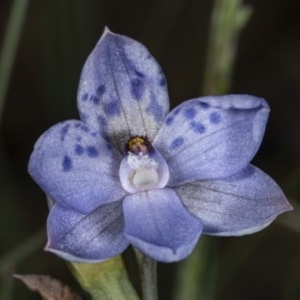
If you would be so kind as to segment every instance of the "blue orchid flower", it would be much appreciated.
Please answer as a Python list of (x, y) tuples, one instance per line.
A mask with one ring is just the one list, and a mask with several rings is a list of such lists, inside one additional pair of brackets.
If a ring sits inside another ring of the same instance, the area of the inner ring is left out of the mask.
[(78, 93), (78, 106), (81, 120), (71, 120), (59, 123), (48, 130), (37, 141), (29, 163), (29, 173), (53, 202), (47, 223), (48, 233), (47, 249), (68, 260), (82, 262), (97, 262), (120, 254), (131, 244), (157, 261), (170, 262), (181, 260), (190, 254), (202, 234), (228, 236), (234, 236), (252, 233), (269, 225), (277, 215), (291, 209), (282, 191), (270, 177), (249, 163), (261, 144), (270, 108), (264, 99), (246, 95), (231, 95), (202, 97), (186, 101), (170, 112), (166, 80), (160, 67), (145, 47), (136, 41), (124, 36), (115, 34), (106, 29), (85, 64), (81, 76)]

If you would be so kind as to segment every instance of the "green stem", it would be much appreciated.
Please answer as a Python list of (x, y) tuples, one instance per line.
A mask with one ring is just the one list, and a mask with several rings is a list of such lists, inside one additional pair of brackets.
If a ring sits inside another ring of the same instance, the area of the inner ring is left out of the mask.
[(157, 285), (157, 262), (141, 252), (137, 249), (135, 248), (134, 250), (136, 255), (137, 261), (139, 268), (140, 274), (143, 299), (144, 300), (157, 300), (158, 298)]
[(7, 272), (7, 270), (12, 268), (19, 263), (24, 260), (39, 248), (40, 248), (43, 243), (44, 243), (46, 238), (45, 233), (45, 229), (42, 229), (23, 243), (10, 252), (6, 255), (1, 258), (0, 259), (0, 276)]
[(2, 279), (0, 291), (0, 299), (3, 300), (9, 300), (13, 299), (13, 295), (14, 279), (12, 275), (10, 274), (6, 274)]
[(178, 274), (177, 283), (175, 286), (174, 300), (197, 300), (201, 299), (210, 300), (215, 299), (216, 289), (216, 282), (218, 267), (218, 245), (216, 240), (212, 240), (208, 237), (202, 237), (189, 258), (181, 262), (178, 266)]
[(252, 11), (251, 8), (242, 4), (242, 0), (215, 0), (211, 18), (211, 21), (206, 64), (202, 89), (203, 94), (207, 95), (227, 93), (230, 86), (233, 67), (234, 59), (236, 53), (238, 36), (248, 21)]
[(30, 0), (14, 0), (5, 33), (3, 42), (3, 46), (0, 57), (0, 121), (1, 119), (5, 103), (5, 99), (11, 75), (12, 68), (15, 57), (16, 52), (21, 31), (25, 18), (29, 1)]
[(12, 274), (14, 271), (16, 265), (23, 261), (37, 250), (45, 241), (45, 229), (38, 232), (23, 243), (7, 254), (0, 258), (0, 274), (1, 280), (0, 295), (0, 299), (7, 300), (12, 299), (14, 278), (13, 278)]
[(139, 300), (137, 295), (129, 280), (123, 260), (121, 256), (117, 256), (108, 260), (98, 263), (89, 264), (85, 263), (70, 263), (69, 265), (72, 272), (75, 277), (84, 289), (89, 293), (93, 300), (99, 300), (101, 299), (106, 300)]

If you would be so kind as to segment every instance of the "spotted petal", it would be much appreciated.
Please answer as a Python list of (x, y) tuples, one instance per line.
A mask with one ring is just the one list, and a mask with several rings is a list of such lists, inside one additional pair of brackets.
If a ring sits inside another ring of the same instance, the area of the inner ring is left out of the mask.
[(175, 185), (202, 179), (219, 178), (225, 178), (232, 175), (246, 167), (255, 154), (261, 142), (264, 132), (269, 110), (267, 103), (263, 99), (245, 95), (229, 95), (225, 96), (216, 96), (206, 97), (190, 100), (185, 102), (176, 108), (168, 115), (153, 144), (164, 156), (170, 169), (170, 185)]
[(120, 151), (124, 151), (124, 145), (132, 135), (147, 135), (150, 140), (154, 138), (169, 108), (169, 104), (166, 83), (163, 72), (160, 67), (145, 47), (141, 44), (127, 37), (115, 34), (106, 29), (101, 38), (87, 60), (82, 71), (78, 93), (78, 106), (82, 119), (92, 126), (96, 129), (100, 129), (103, 135), (108, 138)]
[(125, 195), (125, 191), (121, 187), (118, 177), (118, 170), (121, 159), (120, 154), (106, 141), (95, 131), (80, 121), (71, 120), (57, 124), (44, 133), (37, 142), (29, 162), (29, 172), (34, 179), (48, 196), (55, 201), (66, 206), (74, 209), (82, 213), (89, 213), (100, 205), (120, 199)]
[(48, 232), (48, 243), (45, 250), (50, 251), (69, 261), (86, 262), (90, 263), (99, 261), (113, 257), (121, 253), (127, 248), (128, 244), (122, 232), (124, 224), (122, 212), (122, 205), (121, 200), (113, 203), (103, 205), (87, 215), (82, 214), (65, 208), (61, 205), (55, 204), (49, 215), (47, 224)]
[(199, 220), (194, 217), (184, 208), (175, 192), (170, 189), (158, 189), (129, 195), (124, 200), (123, 206), (124, 212), (125, 226), (124, 233), (126, 237), (134, 246), (154, 259), (158, 261), (169, 262), (181, 260), (190, 254), (198, 240), (202, 229), (202, 225)]
[(230, 178), (218, 180), (205, 180), (183, 185), (175, 189), (181, 199), (190, 212), (199, 218), (203, 223), (203, 233), (213, 235), (221, 235), (225, 236), (249, 234), (262, 229), (268, 225), (280, 214), (291, 209), (290, 205), (287, 201), (283, 193), (274, 180), (257, 168), (250, 165), (246, 169)]

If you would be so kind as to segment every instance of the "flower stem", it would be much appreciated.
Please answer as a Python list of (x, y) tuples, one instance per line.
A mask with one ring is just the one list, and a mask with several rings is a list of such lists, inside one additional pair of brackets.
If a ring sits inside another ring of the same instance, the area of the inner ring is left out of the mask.
[(13, 298), (13, 289), (14, 279), (12, 275), (14, 272), (17, 265), (23, 261), (24, 261), (31, 255), (40, 248), (46, 239), (45, 230), (44, 228), (39, 231), (24, 242), (19, 245), (8, 253), (2, 257), (0, 257), (0, 299), (9, 300)]
[(157, 262), (146, 255), (137, 249), (135, 247), (134, 249), (140, 273), (142, 292), (142, 299), (145, 300), (157, 300), (158, 298), (157, 287)]
[(2, 50), (0, 56), (0, 120), (2, 115), (5, 102), (6, 93), (8, 88), (10, 78), (13, 64), (15, 57), (16, 52), (21, 31), (25, 18), (29, 1), (30, 0), (14, 0), (12, 6), (11, 12), (9, 17), (7, 26), (4, 37)]
[(137, 295), (129, 280), (123, 260), (121, 256), (117, 256), (111, 259), (98, 263), (89, 264), (87, 263), (70, 263), (69, 266), (74, 276), (86, 292), (88, 292), (93, 300), (105, 299), (106, 300), (139, 300)]
[(252, 9), (248, 6), (244, 5), (242, 0), (215, 0), (211, 18), (209, 38), (207, 53), (206, 66), (204, 74), (204, 80), (202, 88), (202, 94), (207, 95), (220, 94), (227, 93), (230, 87), (233, 65), (237, 47), (237, 43), (239, 35), (249, 19), (251, 15)]
[(218, 269), (218, 242), (208, 237), (201, 237), (200, 241), (195, 248), (189, 258), (181, 262), (178, 266), (178, 272), (177, 281), (175, 286), (174, 299), (177, 300), (197, 300), (201, 299), (206, 300), (211, 300), (215, 299), (216, 293), (216, 280)]
[(6, 274), (6, 275), (2, 277), (0, 289), (0, 299), (5, 300), (9, 300), (13, 299), (13, 295), (14, 279), (12, 275), (10, 274)]
[(43, 243), (45, 243), (46, 238), (45, 229), (43, 228), (27, 240), (14, 249), (4, 256), (0, 258), (0, 276), (4, 275), (8, 269), (11, 269), (19, 263), (23, 261), (41, 247)]

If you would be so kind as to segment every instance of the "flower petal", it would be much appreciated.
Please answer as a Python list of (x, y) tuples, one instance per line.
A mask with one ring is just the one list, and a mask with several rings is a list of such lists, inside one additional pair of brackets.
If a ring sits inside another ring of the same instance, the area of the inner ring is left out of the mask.
[(67, 209), (60, 205), (56, 204), (51, 210), (49, 215), (47, 224), (48, 234), (48, 243), (45, 250), (52, 252), (69, 261), (86, 262), (90, 263), (99, 261), (113, 257), (121, 253), (127, 248), (128, 244), (123, 234), (123, 230), (124, 222), (122, 212), (122, 201), (118, 201), (113, 203), (102, 205), (91, 213), (87, 215), (82, 214), (72, 210)]
[(155, 60), (144, 46), (138, 42), (125, 36), (115, 34), (106, 29), (101, 38), (87, 60), (82, 71), (78, 93), (78, 106), (82, 119), (95, 128), (100, 128), (102, 134), (110, 140), (120, 151), (124, 151), (125, 143), (129, 140), (130, 136), (139, 135), (147, 135), (150, 140), (153, 140), (169, 109), (169, 105), (166, 81), (163, 73), (160, 67)]
[(175, 189), (182, 201), (189, 211), (200, 219), (203, 223), (203, 233), (213, 235), (221, 235), (225, 236), (249, 234), (260, 230), (268, 225), (280, 214), (291, 209), (290, 205), (287, 201), (282, 191), (276, 183), (270, 177), (254, 166), (250, 165), (240, 173), (235, 175), (230, 178), (218, 180), (205, 180), (183, 185)]
[(261, 142), (264, 132), (269, 111), (269, 108), (265, 100), (251, 96), (245, 95), (227, 95), (225, 96), (216, 96), (206, 97), (190, 100), (185, 102), (175, 109), (168, 115), (153, 144), (164, 156), (170, 169), (170, 185), (176, 185), (202, 179), (221, 178), (225, 178), (230, 176), (246, 167), (255, 154)]
[(121, 155), (106, 141), (97, 133), (85, 124), (79, 121), (72, 120), (57, 124), (44, 133), (37, 142), (29, 162), (29, 172), (34, 179), (48, 196), (57, 202), (82, 213), (89, 213), (103, 203), (111, 202), (122, 198), (126, 193), (121, 187), (118, 176), (119, 165), (121, 161)]
[(158, 261), (167, 262), (178, 261), (188, 256), (193, 249), (200, 236), (202, 228), (201, 222), (190, 214), (183, 206), (175, 192), (170, 189), (156, 189), (129, 195), (124, 200), (123, 206), (125, 223), (124, 233), (126, 237), (134, 246), (154, 259)]

